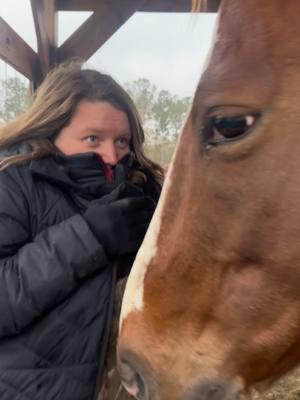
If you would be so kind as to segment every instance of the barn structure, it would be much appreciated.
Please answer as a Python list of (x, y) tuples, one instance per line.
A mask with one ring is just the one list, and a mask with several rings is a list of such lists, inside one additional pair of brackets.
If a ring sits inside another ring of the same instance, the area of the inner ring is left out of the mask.
[[(38, 50), (36, 53), (0, 16), (0, 58), (10, 65), (30, 80), (34, 88), (38, 86), (51, 67), (70, 58), (79, 57), (87, 61), (132, 15), (136, 12), (190, 12), (192, 0), (31, 0), (31, 4), (38, 46)], [(57, 16), (59, 11), (92, 11), (91, 15), (61, 46), (57, 46)], [(202, 11), (211, 12), (216, 12), (221, 0), (206, 0)]]

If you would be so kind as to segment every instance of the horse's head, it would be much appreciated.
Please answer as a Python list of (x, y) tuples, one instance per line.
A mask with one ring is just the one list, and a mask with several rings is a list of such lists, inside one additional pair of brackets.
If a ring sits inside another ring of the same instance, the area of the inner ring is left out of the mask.
[(119, 363), (125, 386), (140, 399), (181, 400), (231, 400), (254, 383), (279, 376), (300, 362), (300, 81), (300, 0), (225, 0), (221, 5), (218, 29), (209, 64), (201, 79), (171, 167), (165, 185), (160, 203), (133, 268), (124, 298), (119, 344)]

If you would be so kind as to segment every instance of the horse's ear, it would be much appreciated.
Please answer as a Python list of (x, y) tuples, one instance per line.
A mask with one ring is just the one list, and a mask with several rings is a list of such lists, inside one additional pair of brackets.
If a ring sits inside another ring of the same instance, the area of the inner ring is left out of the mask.
[(192, 12), (198, 12), (203, 11), (204, 13), (207, 8), (207, 0), (192, 0)]

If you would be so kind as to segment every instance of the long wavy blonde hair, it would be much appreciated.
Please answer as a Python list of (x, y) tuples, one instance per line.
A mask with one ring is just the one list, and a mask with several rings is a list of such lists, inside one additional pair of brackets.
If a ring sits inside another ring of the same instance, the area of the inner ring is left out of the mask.
[(34, 95), (31, 104), (25, 112), (16, 119), (5, 125), (0, 127), (0, 149), (6, 148), (19, 143), (29, 144), (31, 149), (28, 153), (6, 156), (0, 162), (0, 169), (32, 159), (39, 158), (56, 153), (53, 140), (63, 127), (68, 125), (79, 103), (84, 100), (93, 102), (98, 101), (104, 101), (109, 103), (127, 114), (131, 128), (132, 136), (131, 147), (138, 161), (153, 177), (157, 182), (161, 183), (163, 178), (163, 172), (161, 167), (146, 157), (143, 150), (144, 134), (139, 114), (132, 100), (125, 90), (110, 76), (91, 69), (83, 69), (81, 60), (60, 64), (49, 73)]

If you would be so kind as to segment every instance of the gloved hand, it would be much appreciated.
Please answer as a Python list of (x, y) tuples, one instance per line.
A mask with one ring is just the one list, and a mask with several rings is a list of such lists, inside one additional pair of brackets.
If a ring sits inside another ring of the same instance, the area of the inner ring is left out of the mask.
[(98, 200), (92, 202), (83, 215), (91, 230), (110, 256), (119, 256), (125, 254), (136, 253), (141, 244), (147, 229), (155, 208), (153, 200), (149, 196), (144, 196), (140, 190), (129, 184), (120, 184), (114, 191)]
[(95, 204), (93, 203), (100, 204), (108, 204), (116, 200), (118, 200), (126, 198), (139, 197), (143, 197), (145, 196), (143, 190), (138, 187), (135, 185), (129, 182), (124, 182), (120, 184), (113, 190), (108, 194), (105, 195), (98, 199), (91, 202), (90, 205)]

